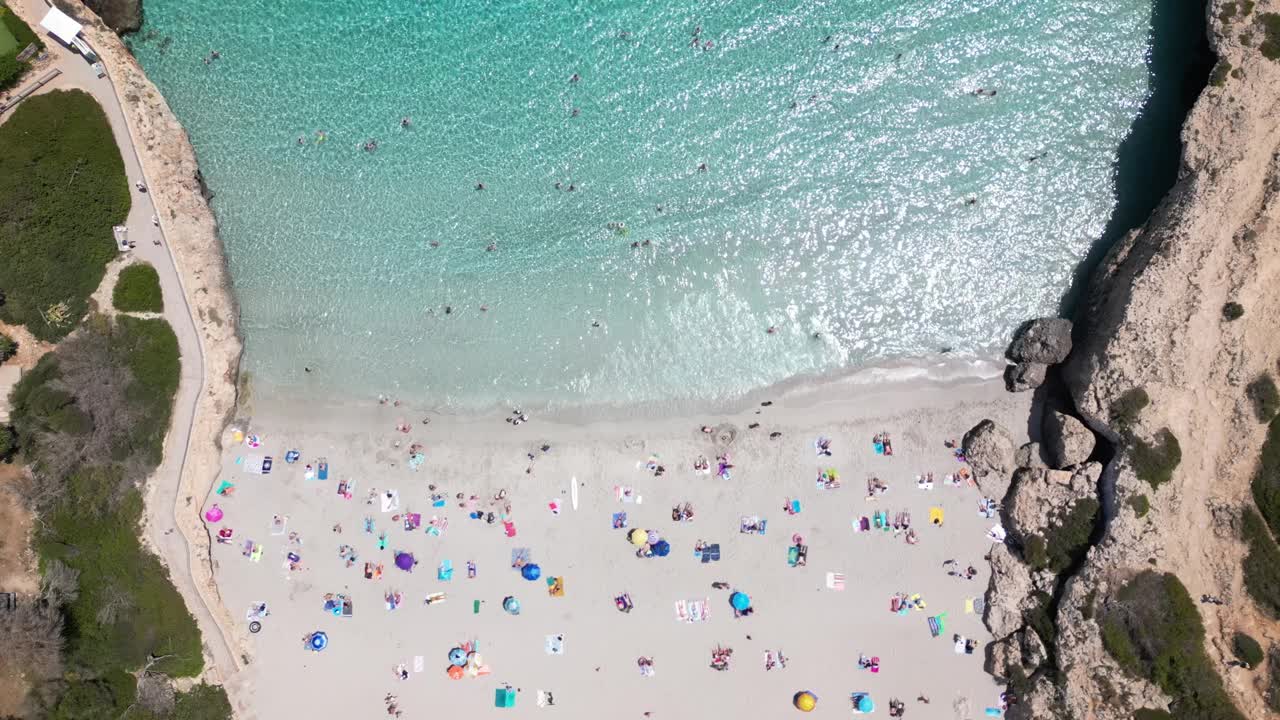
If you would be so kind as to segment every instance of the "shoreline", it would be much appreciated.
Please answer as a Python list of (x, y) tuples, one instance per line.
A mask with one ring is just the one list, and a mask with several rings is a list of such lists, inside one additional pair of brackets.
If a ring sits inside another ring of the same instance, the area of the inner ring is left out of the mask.
[[(868, 366), (841, 368), (821, 373), (798, 375), (737, 395), (716, 398), (660, 400), (630, 403), (599, 403), (567, 404), (543, 402), (496, 402), (486, 406), (461, 408), (435, 404), (404, 401), (401, 407), (405, 414), (464, 422), (507, 415), (517, 406), (532, 417), (567, 425), (583, 425), (664, 418), (738, 414), (765, 401), (784, 399), (795, 402), (804, 397), (834, 390), (850, 390), (860, 395), (902, 392), (912, 386), (935, 388), (981, 384), (1000, 380), (1006, 364), (1002, 357), (963, 359), (934, 356), (902, 359)], [(307, 413), (344, 412), (377, 402), (377, 397), (329, 399), (315, 397), (283, 399), (272, 397), (261, 404), (251, 389), (249, 400), (237, 406), (237, 418), (258, 419), (305, 417)]]

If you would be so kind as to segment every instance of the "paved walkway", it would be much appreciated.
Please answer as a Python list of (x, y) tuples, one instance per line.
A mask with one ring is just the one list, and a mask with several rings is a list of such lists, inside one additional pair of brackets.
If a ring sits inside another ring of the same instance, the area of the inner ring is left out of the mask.
[[(203, 498), (178, 498), (178, 489), (186, 457), (197, 398), (203, 389), (204, 355), (199, 334), (172, 256), (161, 229), (152, 222), (156, 212), (150, 196), (132, 187), (136, 181), (146, 182), (116, 91), (108, 78), (99, 78), (83, 57), (59, 45), (40, 30), (54, 58), (52, 66), (63, 72), (39, 91), (79, 88), (92, 94), (105, 111), (122, 156), (132, 192), (132, 205), (126, 223), (136, 248), (129, 254), (154, 266), (158, 272), (165, 306), (164, 316), (176, 334), (182, 359), (180, 381), (174, 405), (170, 431), (166, 438), (164, 460), (149, 482), (146, 510), (146, 534), (168, 568), (172, 579), (199, 625), (207, 655), (211, 657), (216, 674), (210, 679), (224, 682), (236, 673), (238, 667), (226, 638), (193, 583), (190, 565), (191, 554), (185, 536), (174, 528), (177, 502), (201, 502)], [(18, 0), (28, 23), (34, 27), (48, 10), (44, 0)]]

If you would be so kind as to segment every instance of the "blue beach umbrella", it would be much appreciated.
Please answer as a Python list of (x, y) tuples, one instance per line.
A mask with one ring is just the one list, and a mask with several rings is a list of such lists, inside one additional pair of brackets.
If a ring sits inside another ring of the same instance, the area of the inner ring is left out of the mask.
[(317, 631), (312, 633), (309, 643), (312, 650), (318, 652), (324, 650), (327, 646), (327, 634), (322, 631)]
[(451, 665), (460, 666), (464, 666), (467, 661), (467, 653), (461, 647), (455, 647), (450, 650), (448, 655)]
[(540, 567), (536, 564), (527, 564), (522, 567), (521, 572), (523, 578), (530, 581), (536, 581), (541, 575)]
[(750, 599), (748, 595), (739, 591), (735, 591), (730, 597), (731, 606), (736, 610), (743, 611), (750, 607)]
[(875, 707), (874, 703), (869, 694), (863, 693), (856, 693), (854, 696), (854, 706), (857, 712), (862, 713), (871, 713)]
[(668, 541), (664, 540), (661, 540), (653, 545), (653, 553), (659, 557), (664, 557), (670, 554), (670, 545)]
[(507, 596), (503, 601), (503, 609), (510, 614), (515, 615), (520, 615), (521, 606), (519, 600), (513, 596)]

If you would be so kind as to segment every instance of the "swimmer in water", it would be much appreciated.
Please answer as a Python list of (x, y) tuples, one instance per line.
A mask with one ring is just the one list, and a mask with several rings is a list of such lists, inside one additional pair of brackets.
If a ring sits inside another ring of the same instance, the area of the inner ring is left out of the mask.
[(573, 108), (571, 112), (571, 117), (579, 117), (580, 113), (580, 109), (576, 108)]
[(697, 171), (700, 172), (705, 172), (709, 169), (708, 168), (707, 164), (704, 162), (698, 166)]
[(429, 246), (433, 248), (437, 248), (440, 246), (440, 242), (435, 240), (431, 241), (430, 240)]
[(300, 136), (297, 139), (297, 144), (301, 146), (301, 145), (305, 145), (305, 141), (304, 137)]
[(480, 191), (487, 190), (486, 185), (482, 182), (476, 184), (475, 190)]
[(491, 252), (496, 251), (497, 247), (496, 243), (490, 243), (486, 248), (486, 252)]
[(576, 73), (574, 73), (569, 80), (570, 83), (576, 83), (580, 81), (580, 75)]
[(400, 126), (402, 129), (406, 129), (410, 127), (411, 123), (410, 118), (406, 116), (400, 120)]
[(567, 189), (567, 191), (571, 192), (576, 191), (576, 185), (572, 184), (570, 184)]
[(772, 335), (776, 334), (777, 332), (777, 327), (775, 326), (769, 326), (766, 331), (767, 334)]
[(825, 44), (832, 40), (833, 36), (831, 35), (826, 35), (820, 42), (820, 44)]

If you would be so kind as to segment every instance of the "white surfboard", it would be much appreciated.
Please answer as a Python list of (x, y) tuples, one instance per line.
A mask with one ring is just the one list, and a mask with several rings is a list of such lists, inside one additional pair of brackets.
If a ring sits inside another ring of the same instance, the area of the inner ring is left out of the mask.
[(573, 476), (571, 480), (571, 503), (574, 510), (576, 511), (579, 506), (579, 488), (576, 476)]

